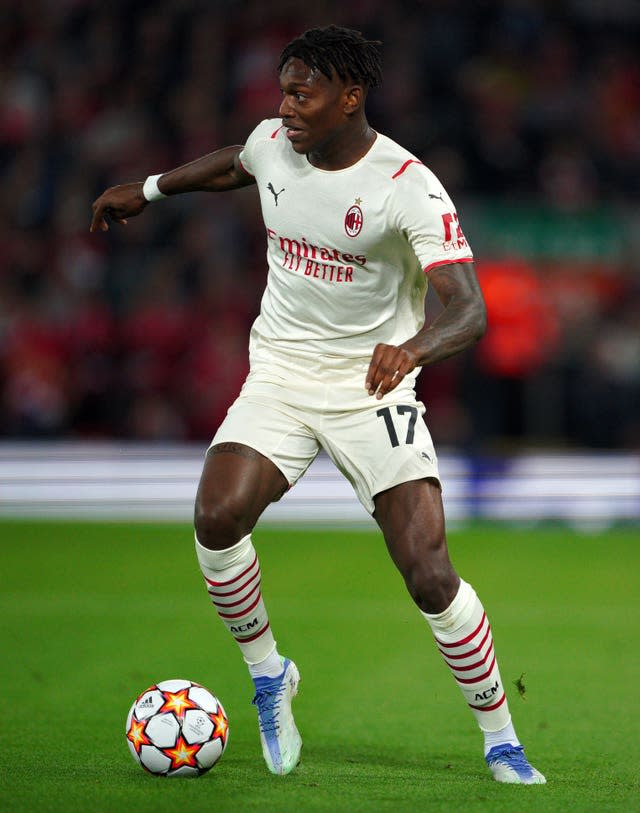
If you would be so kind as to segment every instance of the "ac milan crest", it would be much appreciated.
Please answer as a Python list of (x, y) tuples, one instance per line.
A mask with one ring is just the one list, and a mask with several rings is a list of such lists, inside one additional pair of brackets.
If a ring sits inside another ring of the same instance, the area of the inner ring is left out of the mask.
[(347, 236), (354, 238), (357, 237), (362, 229), (363, 223), (363, 214), (359, 205), (355, 204), (350, 207), (345, 216), (344, 225)]

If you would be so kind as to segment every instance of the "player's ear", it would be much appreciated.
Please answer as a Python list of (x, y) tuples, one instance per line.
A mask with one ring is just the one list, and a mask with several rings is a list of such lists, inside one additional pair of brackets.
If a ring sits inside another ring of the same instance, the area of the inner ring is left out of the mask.
[(344, 96), (344, 103), (343, 107), (344, 111), (347, 115), (352, 115), (362, 108), (366, 96), (365, 91), (362, 85), (353, 84), (345, 87)]

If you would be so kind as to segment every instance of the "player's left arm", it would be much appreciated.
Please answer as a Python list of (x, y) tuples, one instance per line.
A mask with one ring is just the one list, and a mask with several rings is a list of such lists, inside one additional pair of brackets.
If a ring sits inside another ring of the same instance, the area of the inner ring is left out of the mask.
[(426, 325), (414, 336), (399, 346), (383, 344), (376, 345), (368, 370), (365, 386), (369, 394), (379, 399), (397, 387), (404, 377), (418, 367), (432, 364), (456, 354), (475, 344), (484, 334), (486, 327), (486, 307), (472, 261), (454, 263), (434, 267), (429, 273), (429, 280), (444, 307), (443, 311), (430, 325)]

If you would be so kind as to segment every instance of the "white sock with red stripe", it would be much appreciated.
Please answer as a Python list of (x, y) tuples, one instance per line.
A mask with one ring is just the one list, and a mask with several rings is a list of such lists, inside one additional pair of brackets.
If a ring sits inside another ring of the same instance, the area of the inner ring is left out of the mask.
[(500, 675), (494, 649), (491, 628), (482, 604), (471, 586), (461, 580), (459, 590), (449, 607), (440, 614), (422, 613), (430, 625), (440, 652), (453, 675), (485, 736), (485, 751), (497, 744), (509, 742), (516, 746), (520, 744), (513, 729), (507, 701)]
[(195, 543), (198, 560), (212, 602), (219, 616), (240, 647), (244, 659), (252, 673), (274, 676), (282, 672), (281, 661), (277, 651), (261, 592), (261, 574), (259, 561), (251, 540), (251, 535), (247, 535), (232, 547), (222, 550), (213, 550), (203, 547), (196, 538)]

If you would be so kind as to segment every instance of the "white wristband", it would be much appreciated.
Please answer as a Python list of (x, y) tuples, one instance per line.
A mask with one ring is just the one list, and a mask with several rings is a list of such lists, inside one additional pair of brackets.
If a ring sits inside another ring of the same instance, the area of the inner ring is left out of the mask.
[(143, 185), (143, 195), (146, 200), (150, 202), (168, 197), (160, 191), (158, 185), (158, 180), (162, 174), (148, 176)]

